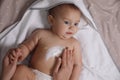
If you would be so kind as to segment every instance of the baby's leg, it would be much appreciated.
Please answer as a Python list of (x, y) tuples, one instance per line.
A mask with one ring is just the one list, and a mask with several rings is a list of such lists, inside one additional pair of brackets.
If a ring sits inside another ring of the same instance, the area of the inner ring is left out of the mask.
[(24, 65), (18, 65), (18, 66), (14, 75), (11, 80), (35, 80), (35, 75), (32, 71), (31, 69)]

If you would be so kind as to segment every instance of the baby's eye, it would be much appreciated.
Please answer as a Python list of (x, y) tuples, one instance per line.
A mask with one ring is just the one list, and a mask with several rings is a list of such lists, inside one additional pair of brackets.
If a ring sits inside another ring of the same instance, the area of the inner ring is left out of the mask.
[(65, 24), (69, 24), (69, 22), (68, 21), (64, 21)]
[(76, 26), (78, 26), (78, 23), (73, 24)]

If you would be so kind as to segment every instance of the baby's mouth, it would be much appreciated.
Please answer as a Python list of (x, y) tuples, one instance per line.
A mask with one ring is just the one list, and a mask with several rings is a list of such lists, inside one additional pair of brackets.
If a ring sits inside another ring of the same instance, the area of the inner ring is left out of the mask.
[(66, 32), (66, 34), (74, 34), (71, 32)]

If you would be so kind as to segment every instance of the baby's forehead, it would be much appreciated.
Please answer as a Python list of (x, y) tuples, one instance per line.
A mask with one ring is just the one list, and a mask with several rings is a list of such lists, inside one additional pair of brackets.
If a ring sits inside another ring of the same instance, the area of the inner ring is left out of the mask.
[(62, 4), (60, 5), (59, 5), (55, 7), (56, 9), (54, 10), (59, 10), (59, 11), (63, 9), (68, 9), (75, 10), (79, 10), (79, 8), (73, 4)]
[(49, 10), (49, 14), (53, 14), (54, 15), (60, 12), (60, 11), (67, 10), (75, 10), (80, 12), (81, 13), (79, 8), (73, 4), (62, 4), (58, 5)]

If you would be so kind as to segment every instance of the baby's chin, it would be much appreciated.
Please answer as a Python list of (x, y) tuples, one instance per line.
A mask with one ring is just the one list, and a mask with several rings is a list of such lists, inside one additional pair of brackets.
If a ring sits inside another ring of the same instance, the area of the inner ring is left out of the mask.
[(62, 35), (64, 36), (58, 36), (62, 39), (69, 39), (73, 37), (74, 36), (68, 36)]

